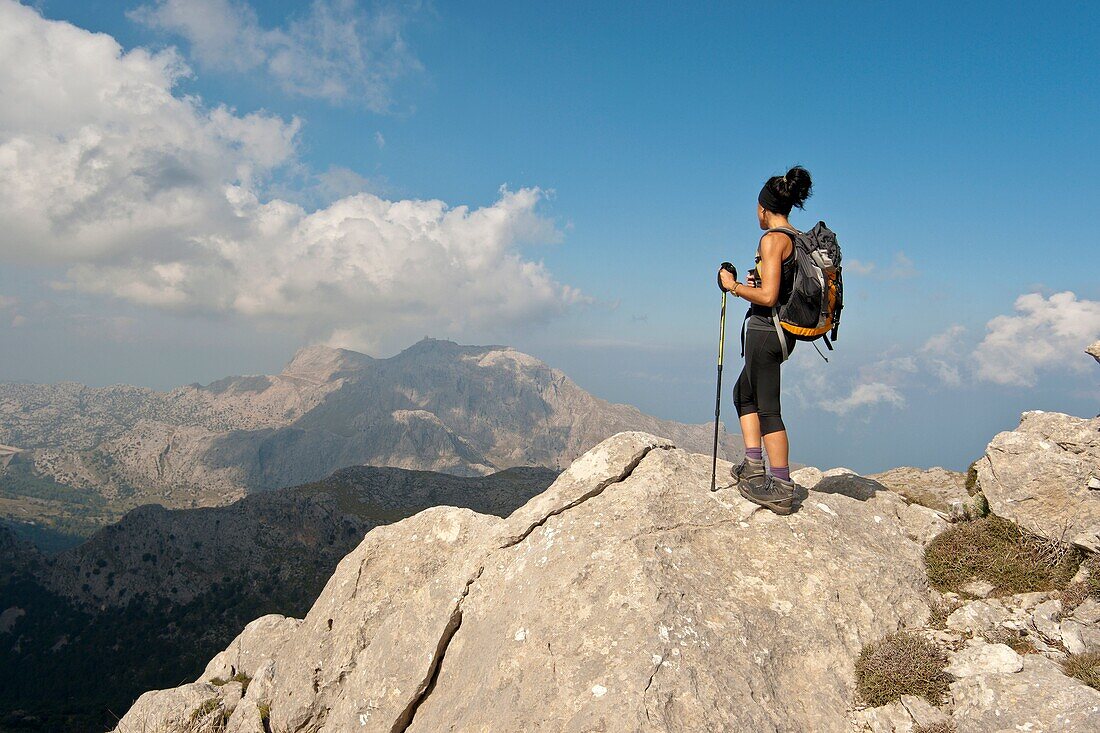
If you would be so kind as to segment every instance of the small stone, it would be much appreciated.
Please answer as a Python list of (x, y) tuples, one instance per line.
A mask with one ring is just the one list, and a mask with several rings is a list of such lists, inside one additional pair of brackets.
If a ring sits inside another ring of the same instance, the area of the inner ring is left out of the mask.
[(982, 674), (1008, 674), (1019, 672), (1023, 666), (1023, 657), (1005, 644), (989, 644), (979, 640), (971, 640), (963, 649), (950, 655), (946, 671), (957, 678), (969, 677)]
[(1100, 624), (1100, 601), (1093, 598), (1088, 598), (1073, 610), (1071, 617), (1075, 620), (1084, 624)]
[(931, 728), (937, 725), (945, 725), (950, 722), (949, 716), (923, 698), (911, 695), (902, 695), (901, 703), (911, 716), (914, 724), (923, 728)]
[(1011, 618), (1012, 612), (996, 599), (987, 599), (969, 602), (965, 604), (950, 614), (946, 621), (947, 628), (959, 631), (965, 631), (973, 633), (998, 626), (1003, 622)]
[(1061, 637), (1059, 621), (1062, 609), (1061, 599), (1051, 599), (1037, 605), (1031, 615), (1031, 626), (1048, 642), (1054, 644), (1061, 644)]
[(798, 485), (808, 489), (813, 488), (822, 480), (823, 474), (819, 469), (812, 467), (805, 467), (791, 472), (791, 479)]
[(976, 598), (985, 598), (989, 596), (996, 587), (992, 584), (985, 580), (975, 579), (962, 586), (961, 589), (964, 593)]

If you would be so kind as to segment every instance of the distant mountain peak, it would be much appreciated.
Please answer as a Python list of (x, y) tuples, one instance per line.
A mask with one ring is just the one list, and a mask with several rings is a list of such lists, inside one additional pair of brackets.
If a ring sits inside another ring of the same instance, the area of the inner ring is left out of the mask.
[(321, 381), (327, 381), (340, 372), (353, 370), (373, 361), (372, 356), (345, 349), (332, 347), (322, 344), (314, 344), (300, 349), (282, 371), (282, 375)]

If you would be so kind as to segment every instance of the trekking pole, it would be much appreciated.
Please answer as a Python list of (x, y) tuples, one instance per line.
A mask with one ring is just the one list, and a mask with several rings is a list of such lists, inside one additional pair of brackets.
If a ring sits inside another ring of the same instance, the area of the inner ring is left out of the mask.
[[(727, 291), (722, 288), (722, 298), (720, 324), (720, 334), (718, 350), (717, 371), (717, 380), (715, 418), (712, 458), (712, 468), (711, 491), (715, 491), (716, 481), (716, 467), (718, 446), (721, 390), (724, 351), (725, 323), (727, 296)], [(731, 263), (723, 262), (720, 269), (730, 272), (736, 280), (736, 269)], [(721, 286), (719, 274), (719, 286)]]

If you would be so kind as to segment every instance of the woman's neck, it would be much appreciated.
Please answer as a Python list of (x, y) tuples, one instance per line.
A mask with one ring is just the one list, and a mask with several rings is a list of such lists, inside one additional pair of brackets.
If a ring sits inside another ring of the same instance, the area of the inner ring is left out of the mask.
[(788, 217), (780, 214), (773, 214), (769, 212), (769, 213), (765, 218), (766, 227), (770, 229), (775, 228), (782, 228), (793, 229), (793, 228), (789, 221)]

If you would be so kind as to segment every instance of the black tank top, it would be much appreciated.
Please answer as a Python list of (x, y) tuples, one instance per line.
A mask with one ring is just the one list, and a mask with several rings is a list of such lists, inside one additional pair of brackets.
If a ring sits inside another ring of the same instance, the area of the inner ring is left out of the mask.
[[(773, 229), (789, 236), (792, 242), (792, 248), (790, 256), (783, 260), (781, 265), (780, 286), (777, 304), (785, 303), (789, 299), (793, 286), (796, 259), (795, 254), (795, 235), (784, 229)], [(759, 329), (774, 330), (775, 326), (772, 320), (772, 308), (751, 303), (748, 327)]]

